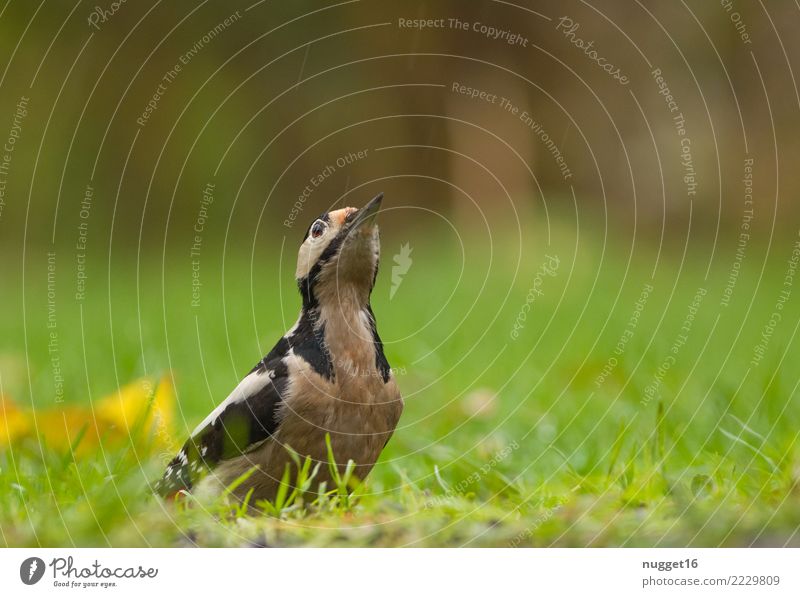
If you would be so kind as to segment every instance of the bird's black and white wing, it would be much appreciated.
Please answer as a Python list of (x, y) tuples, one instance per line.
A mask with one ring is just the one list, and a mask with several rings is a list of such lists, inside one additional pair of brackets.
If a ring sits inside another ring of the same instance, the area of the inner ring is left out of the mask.
[(287, 366), (280, 356), (272, 357), (272, 352), (244, 378), (224, 401), (220, 404), (196, 427), (188, 441), (168, 465), (162, 479), (156, 484), (156, 491), (163, 496), (172, 495), (181, 490), (189, 490), (212, 468), (221, 461), (247, 453), (272, 435), (278, 426), (276, 415), (288, 385)]

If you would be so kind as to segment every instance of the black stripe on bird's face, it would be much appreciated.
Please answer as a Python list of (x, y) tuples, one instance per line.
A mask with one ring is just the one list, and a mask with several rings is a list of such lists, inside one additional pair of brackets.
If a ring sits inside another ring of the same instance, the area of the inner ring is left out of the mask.
[(330, 262), (337, 256), (341, 249), (343, 244), (347, 238), (348, 232), (348, 228), (342, 228), (339, 232), (329, 243), (309, 270), (308, 273), (297, 281), (300, 292), (302, 297), (304, 310), (310, 310), (318, 307), (318, 303), (316, 290), (324, 266)]

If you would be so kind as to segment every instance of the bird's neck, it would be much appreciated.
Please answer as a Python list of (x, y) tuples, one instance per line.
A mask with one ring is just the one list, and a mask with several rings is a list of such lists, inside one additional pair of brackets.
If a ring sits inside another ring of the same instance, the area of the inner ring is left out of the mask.
[(354, 377), (381, 376), (377, 364), (383, 357), (382, 347), (375, 331), (373, 315), (368, 301), (357, 300), (355, 295), (348, 296), (344, 295), (334, 302), (321, 302), (314, 311), (314, 326), (320, 333), (319, 338), (325, 344), (322, 348), (328, 356), (336, 378), (340, 380)]

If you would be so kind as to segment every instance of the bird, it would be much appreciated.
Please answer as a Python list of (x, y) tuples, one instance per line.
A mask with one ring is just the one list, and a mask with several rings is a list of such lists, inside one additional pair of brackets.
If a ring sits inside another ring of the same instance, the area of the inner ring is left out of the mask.
[(295, 276), (303, 303), (297, 321), (229, 394), (197, 427), (169, 464), (154, 489), (163, 497), (174, 497), (181, 492), (217, 496), (223, 493), (253, 505), (260, 500), (274, 500), (286, 470), (296, 466), (292, 454), (321, 463), (315, 481), (331, 484), (333, 472), (328, 465), (328, 437), (338, 470), (342, 473), (348, 461), (355, 463), (354, 474), (361, 481), (367, 476), (395, 430), (403, 409), (403, 400), (384, 352), (369, 299), (377, 278), (380, 255), (380, 237), (376, 217), (384, 197), (382, 192), (360, 209), (347, 207), (326, 212), (314, 220), (305, 232), (299, 251)]

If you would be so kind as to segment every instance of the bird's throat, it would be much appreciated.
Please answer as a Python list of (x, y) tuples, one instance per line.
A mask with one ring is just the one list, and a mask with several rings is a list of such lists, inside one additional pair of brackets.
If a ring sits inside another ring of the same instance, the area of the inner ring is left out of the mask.
[(323, 349), (327, 354), (332, 366), (335, 378), (340, 381), (345, 379), (375, 377), (382, 377), (382, 373), (378, 370), (379, 355), (383, 358), (382, 346), (376, 343), (377, 336), (374, 327), (374, 320), (368, 303), (364, 305), (356, 302), (348, 303), (341, 302), (332, 306), (320, 305), (317, 322), (318, 329), (322, 331), (321, 338), (324, 343)]

